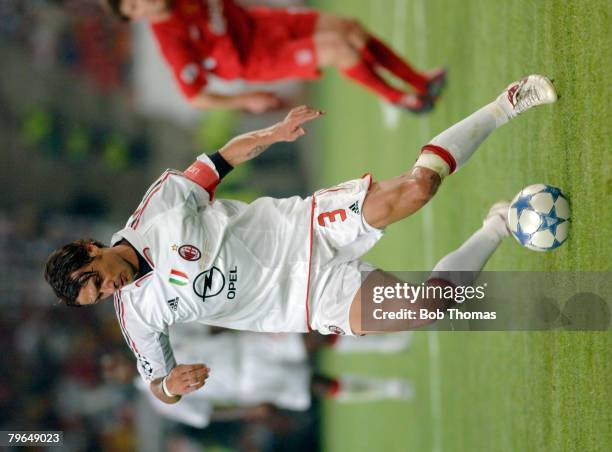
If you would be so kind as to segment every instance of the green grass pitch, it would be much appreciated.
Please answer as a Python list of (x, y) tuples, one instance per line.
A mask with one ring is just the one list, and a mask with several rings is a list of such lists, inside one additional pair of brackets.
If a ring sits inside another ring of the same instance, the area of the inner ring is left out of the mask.
[[(612, 159), (610, 130), (610, 2), (606, 0), (555, 1), (523, 0), (317, 0), (312, 5), (357, 18), (391, 44), (418, 67), (427, 68), (443, 64), (449, 67), (449, 85), (435, 112), (420, 118), (383, 109), (377, 99), (330, 71), (312, 88), (316, 105), (328, 112), (317, 126), (317, 187), (330, 186), (371, 171), (378, 180), (393, 176), (412, 166), (422, 143), (494, 98), (509, 82), (535, 71), (553, 78), (561, 98), (557, 104), (532, 110), (494, 133), (458, 174), (447, 179), (431, 204), (412, 218), (391, 227), (367, 259), (389, 270), (428, 270), (441, 257), (456, 247), (478, 227), (489, 206), (498, 199), (509, 199), (525, 185), (542, 182), (559, 186), (571, 199), (573, 219), (569, 241), (553, 253), (535, 253), (522, 248), (509, 238), (486, 266), (488, 270), (521, 270), (610, 271), (612, 250)], [(612, 333), (578, 333), (556, 332), (459, 333), (417, 332), (411, 349), (393, 356), (363, 355), (351, 358), (328, 352), (321, 357), (322, 369), (335, 373), (346, 372), (406, 377), (414, 382), (417, 394), (413, 401), (342, 405), (327, 402), (324, 406), (323, 446), (328, 451), (579, 451), (612, 450), (610, 378), (612, 371)]]

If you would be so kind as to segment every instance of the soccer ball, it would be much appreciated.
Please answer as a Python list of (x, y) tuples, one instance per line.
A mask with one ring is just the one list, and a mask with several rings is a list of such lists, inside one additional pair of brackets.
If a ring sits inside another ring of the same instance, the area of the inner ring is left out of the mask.
[(568, 238), (568, 233), (570, 214), (569, 202), (559, 188), (544, 184), (536, 184), (527, 187), (520, 191), (512, 201), (508, 213), (508, 223), (512, 234), (520, 244), (532, 250), (541, 251), (553, 250), (561, 245)]

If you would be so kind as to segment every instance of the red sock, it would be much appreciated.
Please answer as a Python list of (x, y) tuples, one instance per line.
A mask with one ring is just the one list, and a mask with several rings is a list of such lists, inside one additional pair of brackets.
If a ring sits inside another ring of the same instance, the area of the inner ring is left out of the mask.
[(420, 93), (425, 93), (427, 89), (427, 77), (416, 71), (405, 61), (392, 50), (383, 42), (371, 35), (362, 52), (363, 56), (368, 60), (380, 65), (396, 76), (412, 86)]
[(326, 336), (327, 344), (330, 347), (334, 347), (338, 341), (340, 337), (340, 335), (334, 334), (335, 335), (330, 335)]
[(346, 69), (342, 69), (341, 72), (349, 78), (363, 85), (370, 90), (392, 103), (396, 103), (405, 93), (393, 87), (377, 74), (373, 68), (365, 61), (362, 58), (358, 63), (351, 67)]
[(333, 398), (339, 393), (340, 389), (340, 383), (338, 379), (333, 379), (330, 385), (330, 387), (327, 394), (328, 397)]

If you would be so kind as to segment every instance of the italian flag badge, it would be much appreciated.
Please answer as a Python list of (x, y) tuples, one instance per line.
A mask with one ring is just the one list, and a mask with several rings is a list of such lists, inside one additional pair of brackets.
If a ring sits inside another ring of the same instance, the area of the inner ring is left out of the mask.
[(184, 286), (188, 284), (189, 280), (187, 274), (178, 270), (174, 269), (171, 269), (171, 273), (169, 278), (169, 282), (180, 286)]

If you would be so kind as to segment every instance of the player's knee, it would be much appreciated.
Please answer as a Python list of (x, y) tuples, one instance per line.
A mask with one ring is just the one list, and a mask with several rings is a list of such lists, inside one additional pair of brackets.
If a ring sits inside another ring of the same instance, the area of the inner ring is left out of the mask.
[(404, 204), (408, 203), (420, 207), (424, 206), (434, 196), (439, 184), (430, 175), (420, 174), (413, 174), (400, 184), (400, 198), (399, 203)]
[(344, 34), (349, 33), (354, 27), (359, 26), (359, 22), (355, 19), (351, 17), (337, 16), (337, 20), (333, 28), (338, 31), (340, 31)]
[(368, 35), (365, 29), (361, 24), (361, 23), (354, 19), (347, 20), (346, 31), (347, 39), (355, 48), (359, 49), (365, 46), (368, 39)]
[(354, 64), (357, 56), (356, 52), (350, 43), (346, 34), (341, 31), (335, 31), (329, 33), (327, 37), (327, 43), (334, 56), (335, 63), (339, 66), (346, 66)]
[(428, 200), (432, 198), (435, 194), (440, 185), (442, 180), (439, 174), (432, 170), (425, 168), (414, 168), (410, 174), (413, 179), (417, 182), (419, 192)]

